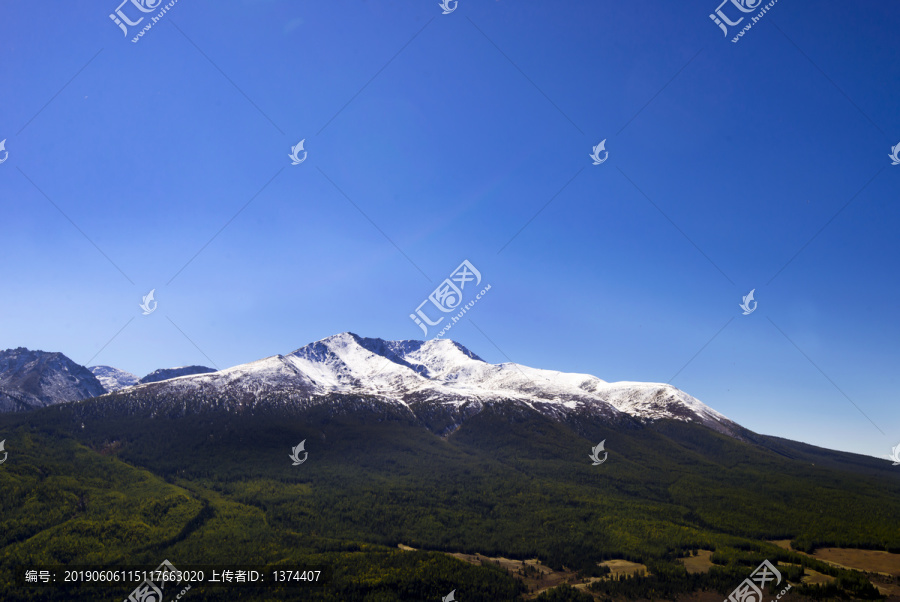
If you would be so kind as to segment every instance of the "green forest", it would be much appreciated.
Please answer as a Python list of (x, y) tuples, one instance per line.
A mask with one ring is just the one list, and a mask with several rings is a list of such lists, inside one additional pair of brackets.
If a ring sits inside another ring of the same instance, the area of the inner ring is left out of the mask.
[[(837, 579), (835, 585), (794, 590), (810, 598), (878, 598), (878, 593), (859, 572), (837, 569), (798, 553), (780, 549), (766, 540), (792, 539), (797, 550), (810, 551), (823, 544), (894, 551), (900, 549), (900, 480), (887, 463), (769, 438), (739, 441), (699, 426), (670, 422), (651, 427), (617, 429), (593, 421), (558, 422), (490, 407), (444, 438), (419, 425), (375, 413), (201, 412), (172, 417), (102, 412), (90, 402), (0, 417), (0, 438), (5, 438), (9, 459), (0, 468), (0, 596), (4, 600), (123, 600), (129, 588), (24, 587), (15, 584), (14, 570), (25, 565), (157, 565), (166, 558), (174, 565), (249, 564), (290, 567), (331, 566), (332, 578), (328, 586), (300, 588), (193, 587), (184, 600), (438, 601), (453, 589), (459, 602), (522, 600), (529, 594), (524, 584), (499, 567), (466, 563), (447, 553), (473, 553), (517, 559), (536, 558), (553, 569), (570, 569), (584, 576), (601, 575), (597, 562), (620, 558), (646, 564), (647, 575), (594, 582), (588, 593), (563, 587), (542, 593), (538, 600), (669, 599), (702, 589), (727, 594), (763, 560), (807, 566)], [(690, 575), (677, 560), (699, 549), (715, 550), (710, 572)], [(609, 461), (594, 467), (587, 456), (591, 447), (606, 438)], [(301, 466), (293, 466), (288, 452), (303, 439), (309, 456)], [(400, 543), (418, 550), (399, 550)]]

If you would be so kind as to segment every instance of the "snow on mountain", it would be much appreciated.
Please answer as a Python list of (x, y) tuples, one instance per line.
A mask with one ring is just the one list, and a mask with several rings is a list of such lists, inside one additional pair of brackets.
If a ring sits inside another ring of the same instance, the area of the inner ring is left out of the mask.
[(87, 368), (77, 364), (61, 353), (55, 352), (33, 351), (21, 347), (16, 349), (8, 349), (0, 352), (0, 411), (19, 411), (96, 397), (105, 393), (103, 386)]
[(629, 416), (645, 422), (666, 418), (703, 424), (720, 432), (734, 433), (737, 425), (703, 403), (671, 385), (656, 383), (623, 382), (609, 383), (591, 375), (544, 370), (513, 363), (489, 364), (461, 345), (449, 340), (411, 341), (390, 341), (360, 337), (351, 333), (341, 333), (304, 346), (285, 356), (278, 355), (216, 372), (181, 377), (161, 383), (143, 384), (128, 390), (143, 400), (150, 396), (190, 398), (225, 407), (250, 404), (304, 400), (338, 395), (380, 400), (417, 415), (426, 410), (437, 408), (451, 416), (452, 421), (461, 420), (488, 403), (511, 402), (520, 404), (547, 415), (562, 417), (573, 412), (585, 412), (611, 419)]
[(94, 366), (88, 368), (100, 382), (103, 386), (106, 392), (111, 392), (135, 385), (140, 381), (139, 377), (131, 373), (109, 366)]
[(138, 381), (142, 384), (152, 383), (188, 375), (202, 374), (216, 372), (213, 368), (202, 366), (192, 365), (194, 366), (188, 366), (164, 369), (159, 369), (145, 376)]
[(623, 412), (642, 419), (653, 420), (668, 418), (701, 423), (720, 432), (730, 432), (736, 424), (723, 415), (686, 393), (669, 384), (620, 381), (615, 383), (608, 383), (603, 392), (607, 401)]

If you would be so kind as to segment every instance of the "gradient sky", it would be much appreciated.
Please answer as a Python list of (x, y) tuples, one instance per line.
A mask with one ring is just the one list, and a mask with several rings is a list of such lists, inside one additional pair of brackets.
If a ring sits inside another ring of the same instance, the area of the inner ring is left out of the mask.
[[(364, 2), (345, 0), (179, 1), (135, 44), (108, 17), (119, 3), (42, 3), (8, 0), (0, 6), (0, 134), (10, 155), (0, 166), (0, 233), (6, 258), (0, 265), (0, 346), (61, 351), (80, 364), (109, 364), (142, 375), (161, 367), (201, 363), (222, 368), (285, 352), (342, 331), (389, 339), (423, 338), (409, 315), (464, 258), (474, 263), (492, 289), (448, 335), (492, 363), (507, 361), (618, 380), (670, 382), (754, 431), (882, 457), (900, 442), (898, 281), (900, 168), (887, 157), (900, 139), (900, 5), (880, 2), (779, 2), (735, 44), (708, 18), (718, 1), (661, 2), (460, 0), (454, 13), (442, 15), (437, 0)], [(604, 138), (610, 159), (595, 167), (588, 154)], [(303, 138), (308, 159), (293, 167), (287, 154)], [(154, 288), (158, 310), (145, 317), (137, 305)], [(745, 317), (738, 305), (753, 288), (759, 309)], [(134, 19), (140, 14), (130, 2), (123, 10)]]

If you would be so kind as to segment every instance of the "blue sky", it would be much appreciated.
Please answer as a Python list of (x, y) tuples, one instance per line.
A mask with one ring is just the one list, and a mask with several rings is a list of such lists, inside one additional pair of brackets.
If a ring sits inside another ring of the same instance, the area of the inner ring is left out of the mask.
[[(0, 166), (0, 232), (6, 253), (0, 268), (0, 346), (62, 351), (79, 363), (113, 365), (141, 375), (161, 367), (200, 363), (221, 368), (284, 352), (341, 331), (390, 339), (423, 338), (409, 315), (464, 258), (478, 268), (491, 289), (448, 334), (486, 359), (596, 375), (607, 380), (670, 381), (751, 430), (881, 457), (900, 441), (898, 280), (900, 170), (887, 156), (900, 139), (900, 8), (887, 3), (778, 3), (735, 44), (708, 18), (719, 3), (701, 0), (673, 3), (459, 1), (455, 11), (443, 16), (437, 2), (282, 1), (178, 2), (136, 44), (120, 30), (109, 17), (119, 3), (96, 4), (5, 2), (0, 9), (0, 134), (10, 155)], [(596, 167), (587, 155), (603, 138), (610, 158)], [(287, 154), (303, 138), (308, 160), (294, 167)], [(138, 303), (154, 288), (158, 310), (144, 317)], [(737, 305), (754, 288), (757, 310), (746, 317)], [(134, 21), (141, 14), (130, 2), (121, 10)]]

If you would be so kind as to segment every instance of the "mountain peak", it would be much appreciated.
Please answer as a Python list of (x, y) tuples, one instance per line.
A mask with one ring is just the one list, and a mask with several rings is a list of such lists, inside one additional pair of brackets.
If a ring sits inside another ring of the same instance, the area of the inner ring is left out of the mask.
[(288, 357), (302, 365), (297, 367), (310, 369), (311, 362), (327, 368), (333, 373), (326, 380), (330, 382), (362, 382), (369, 378), (377, 378), (391, 380), (419, 377), (429, 379), (470, 362), (476, 362), (487, 365), (482, 359), (457, 342), (449, 340), (390, 340), (362, 337), (349, 331), (322, 339), (294, 351)]
[(329, 336), (296, 350), (296, 352), (318, 343), (328, 346), (340, 346), (344, 347), (355, 344), (375, 352), (387, 348), (395, 352), (413, 352), (425, 346), (431, 346), (437, 349), (448, 349), (453, 348), (459, 350), (466, 355), (475, 359), (481, 359), (458, 342), (448, 339), (432, 339), (427, 341), (411, 339), (399, 340), (391, 340), (363, 337), (352, 332), (347, 331), (338, 334)]
[(0, 411), (19, 411), (103, 395), (106, 391), (98, 379), (86, 368), (76, 363), (60, 352), (33, 351), (23, 347), (0, 351)]
[(213, 368), (203, 366), (193, 365), (164, 369), (159, 369), (154, 371), (140, 379), (139, 383), (144, 384), (156, 382), (190, 375), (205, 374), (217, 371)]
[(109, 366), (100, 365), (87, 368), (97, 377), (107, 392), (113, 392), (131, 386), (138, 384), (140, 378), (135, 375), (126, 371)]
[(342, 403), (335, 399), (353, 399), (399, 407), (418, 416), (442, 414), (448, 419), (443, 424), (458, 424), (487, 404), (513, 403), (559, 419), (572, 413), (585, 413), (614, 421), (628, 416), (641, 422), (668, 419), (699, 423), (723, 433), (736, 434), (738, 426), (705, 404), (671, 385), (659, 383), (608, 382), (589, 374), (566, 373), (529, 367), (514, 363), (490, 364), (457, 342), (450, 340), (389, 340), (362, 337), (350, 331), (320, 339), (283, 356), (277, 355), (217, 372), (202, 373), (138, 387), (141, 399), (163, 398), (214, 399), (217, 406), (242, 407), (248, 403), (302, 402), (307, 403)]

